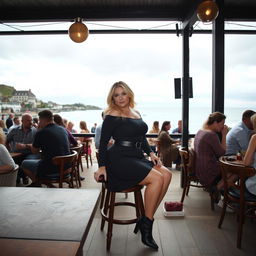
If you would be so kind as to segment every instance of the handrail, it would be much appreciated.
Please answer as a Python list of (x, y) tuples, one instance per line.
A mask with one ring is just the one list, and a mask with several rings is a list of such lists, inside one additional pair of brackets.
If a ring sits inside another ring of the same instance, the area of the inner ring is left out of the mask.
[[(93, 133), (73, 133), (71, 134), (75, 137), (95, 137), (95, 134)], [(178, 139), (182, 137), (182, 134), (180, 133), (173, 133), (169, 134), (171, 136), (171, 138)], [(146, 134), (146, 138), (157, 138), (158, 136), (158, 134)], [(194, 138), (195, 136), (195, 134), (189, 134), (189, 138)]]

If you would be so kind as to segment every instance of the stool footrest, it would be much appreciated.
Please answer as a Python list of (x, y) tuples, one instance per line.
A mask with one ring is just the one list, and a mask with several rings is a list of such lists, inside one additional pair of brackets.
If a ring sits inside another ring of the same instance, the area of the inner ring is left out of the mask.
[[(135, 219), (125, 219), (119, 220), (121, 219), (115, 219), (113, 218), (112, 220), (113, 224), (118, 224), (122, 225), (133, 224), (137, 222), (137, 218)], [(135, 203), (129, 202), (117, 202), (113, 205), (118, 206), (129, 206), (136, 207)], [(101, 214), (104, 220), (109, 221), (109, 217), (108, 215), (104, 213), (104, 209), (102, 209), (101, 212)], [(110, 204), (109, 206), (106, 208), (110, 208)]]

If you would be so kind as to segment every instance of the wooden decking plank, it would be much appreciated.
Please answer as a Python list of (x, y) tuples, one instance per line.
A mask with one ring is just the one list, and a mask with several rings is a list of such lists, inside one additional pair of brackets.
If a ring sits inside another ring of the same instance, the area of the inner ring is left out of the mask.
[(197, 246), (199, 249), (200, 253), (205, 254), (214, 254), (219, 255), (215, 244), (210, 235), (211, 231), (211, 227), (212, 228), (206, 220), (202, 221), (197, 219), (188, 218), (186, 221), (192, 235), (195, 241)]
[[(256, 222), (251, 222), (247, 219), (245, 223), (241, 250), (236, 249), (236, 244), (237, 226), (234, 214), (227, 213), (221, 230), (217, 228), (218, 223), (221, 210), (217, 205), (214, 212), (210, 210), (210, 199), (207, 193), (201, 189), (191, 188), (189, 197), (185, 197), (184, 207), (185, 209), (185, 218), (171, 219), (163, 217), (162, 208), (162, 203), (156, 213), (153, 234), (155, 239), (159, 246), (159, 250), (155, 251), (148, 248), (141, 243), (140, 233), (136, 235), (133, 233), (134, 225), (120, 226), (122, 225), (114, 225), (111, 249), (109, 253), (106, 250), (106, 226), (103, 232), (100, 231), (100, 211), (97, 212), (84, 248), (84, 254), (92, 256), (96, 255), (131, 256), (149, 255), (172, 256), (256, 256)], [(179, 186), (179, 172), (173, 171), (173, 179), (169, 189), (163, 201), (176, 201), (180, 200), (182, 190)], [(98, 168), (95, 163), (90, 169), (84, 168), (85, 172), (81, 174), (86, 177), (86, 182), (82, 181), (83, 187), (89, 188), (101, 186), (95, 182), (93, 178), (93, 172)], [(123, 217), (134, 216), (134, 210), (123, 207), (116, 207), (116, 214)], [(132, 200), (133, 196), (130, 194), (128, 200)], [(124, 199), (122, 194), (117, 198)]]
[[(144, 255), (163, 256), (162, 251), (161, 246), (158, 251), (153, 250), (146, 246), (141, 242), (141, 235), (139, 231), (137, 234), (135, 234), (133, 233), (134, 227), (134, 225), (129, 225), (128, 232), (127, 247), (125, 256), (139, 256)], [(158, 233), (158, 231), (155, 223), (153, 231), (153, 235), (155, 240), (158, 245), (160, 245), (160, 239)]]
[(182, 254), (180, 249), (179, 244), (175, 235), (175, 230), (172, 221), (163, 220), (159, 220), (157, 221), (158, 225), (158, 230), (160, 237), (163, 254), (164, 255), (166, 256), (171, 255), (181, 256)]

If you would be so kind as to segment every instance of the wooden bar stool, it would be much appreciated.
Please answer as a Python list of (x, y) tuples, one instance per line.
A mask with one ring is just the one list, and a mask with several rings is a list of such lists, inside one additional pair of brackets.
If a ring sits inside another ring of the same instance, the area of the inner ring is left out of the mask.
[[(101, 222), (101, 230), (103, 230), (106, 221), (108, 222), (107, 239), (107, 248), (108, 252), (110, 250), (112, 234), (113, 224), (117, 224), (124, 225), (132, 224), (137, 222), (137, 219), (144, 215), (145, 215), (144, 207), (141, 190), (142, 190), (143, 186), (139, 185), (137, 185), (129, 189), (118, 192), (114, 192), (110, 191), (107, 189), (104, 206), (101, 210), (102, 221)], [(115, 206), (130, 206), (135, 208), (136, 212), (136, 217), (138, 218), (130, 219), (122, 219), (122, 220), (114, 218), (114, 212)], [(134, 203), (132, 202), (124, 202), (126, 201), (119, 202), (115, 202), (116, 197), (116, 193), (130, 193), (133, 192), (134, 194)]]

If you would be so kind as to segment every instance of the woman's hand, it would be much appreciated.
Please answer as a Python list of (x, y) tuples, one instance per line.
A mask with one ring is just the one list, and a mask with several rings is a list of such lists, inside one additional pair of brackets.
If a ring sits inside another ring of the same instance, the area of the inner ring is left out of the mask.
[(94, 173), (94, 177), (97, 183), (98, 182), (100, 181), (100, 176), (102, 175), (104, 176), (104, 180), (107, 181), (107, 177), (106, 168), (103, 166), (101, 167), (95, 172)]
[(228, 126), (226, 125), (225, 124), (221, 132), (223, 136), (227, 136), (226, 135), (228, 132)]
[(155, 155), (154, 152), (151, 152), (150, 155), (151, 161), (155, 164), (153, 165), (162, 166), (162, 162), (161, 162), (160, 158)]

